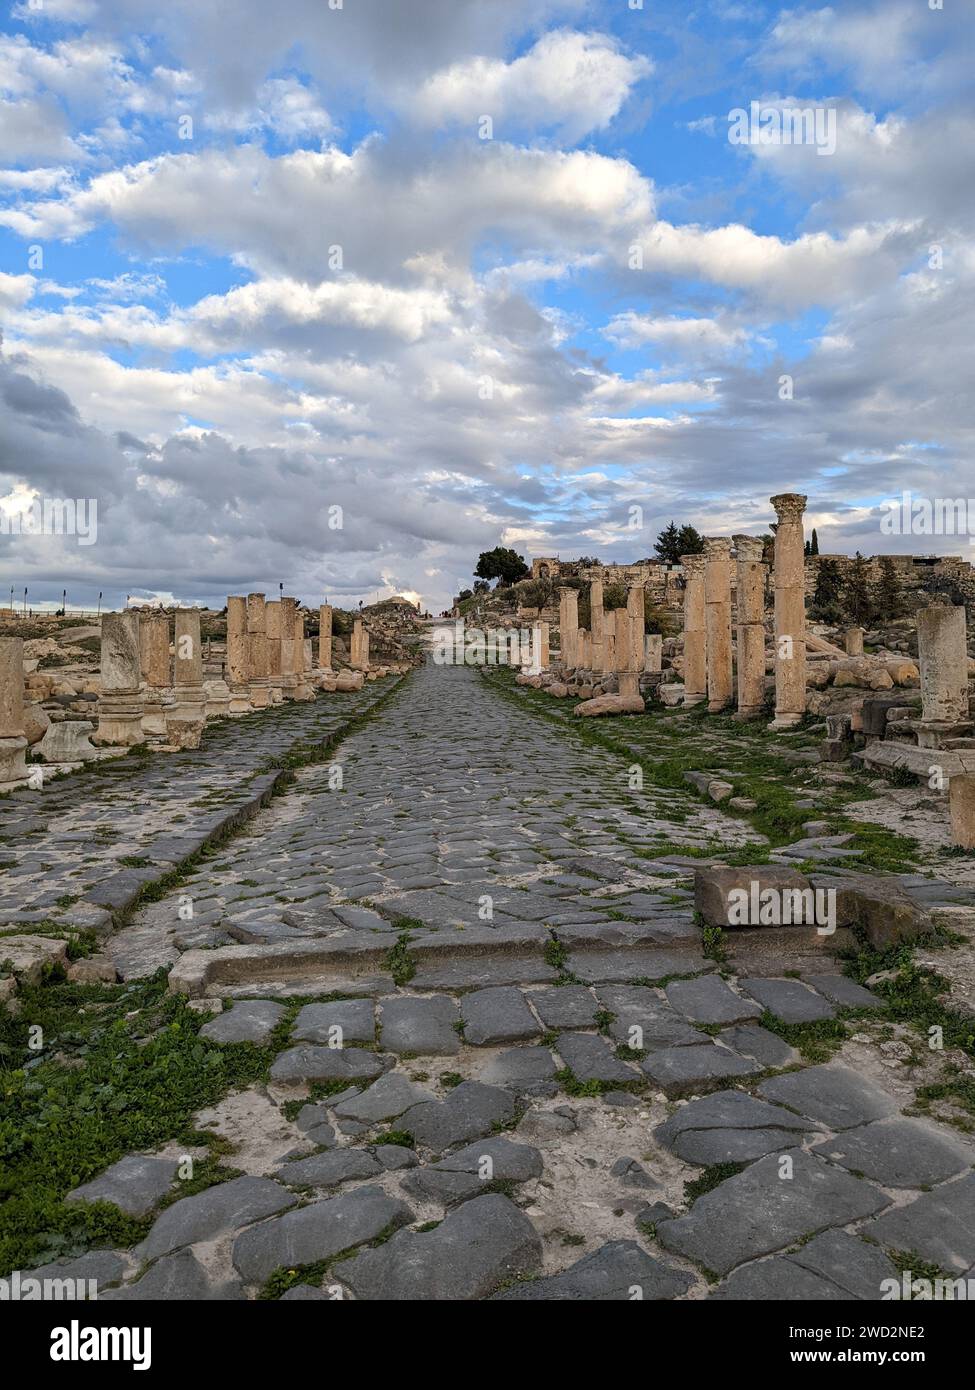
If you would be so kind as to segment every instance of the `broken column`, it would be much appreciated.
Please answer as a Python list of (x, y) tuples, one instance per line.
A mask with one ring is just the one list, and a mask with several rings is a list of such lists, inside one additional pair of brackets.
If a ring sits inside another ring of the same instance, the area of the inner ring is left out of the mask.
[(167, 713), (167, 738), (181, 748), (195, 748), (199, 746), (205, 721), (201, 627), (201, 617), (199, 609), (177, 609), (175, 615), (174, 654), (174, 704)]
[(549, 662), (549, 624), (543, 621), (533, 624), (531, 647), (531, 669), (536, 674), (548, 668)]
[(281, 660), (281, 603), (277, 600), (267, 601), (265, 608), (265, 617), (268, 659), (268, 678), (269, 704), (280, 704), (283, 699), (281, 676), (282, 669)]
[(684, 706), (697, 705), (707, 697), (706, 635), (704, 579), (705, 561), (703, 554), (680, 556), (685, 576), (684, 603), (684, 645), (683, 649), (684, 679)]
[(597, 673), (605, 671), (603, 647), (605, 622), (603, 580), (596, 579), (591, 582), (590, 591), (590, 628), (592, 639), (592, 658), (593, 668)]
[(330, 671), (332, 667), (332, 617), (333, 611), (331, 605), (323, 604), (320, 608), (319, 653), (318, 665), (321, 670)]
[(296, 626), (296, 600), (291, 597), (282, 597), (279, 605), (280, 647), (280, 680), (283, 699), (294, 699), (297, 682), (295, 674), (295, 655), (294, 650)]
[(646, 634), (644, 638), (644, 658), (643, 669), (645, 673), (660, 673), (662, 669), (662, 656), (663, 636), (659, 634)]
[(733, 537), (736, 554), (737, 647), (737, 718), (745, 720), (760, 717), (764, 713), (765, 693), (765, 599), (766, 567), (762, 560), (764, 548), (761, 538), (738, 534)]
[(560, 593), (560, 640), (561, 664), (564, 670), (573, 669), (577, 663), (578, 603), (578, 590), (571, 588), (563, 588)]
[(226, 678), (230, 693), (229, 714), (242, 715), (250, 712), (252, 708), (248, 675), (247, 616), (247, 599), (243, 596), (229, 596), (227, 604), (227, 631)]
[(138, 611), (128, 610), (121, 613), (107, 613), (101, 619), (100, 692), (98, 706), (99, 721), (94, 741), (99, 744), (134, 746), (146, 741), (142, 726), (143, 705), (140, 697), (141, 675), (141, 659)]
[(23, 639), (16, 637), (0, 637), (0, 786), (21, 780), (28, 776), (24, 758), (28, 745), (24, 725), (24, 674)]
[(845, 651), (848, 656), (859, 657), (864, 655), (864, 638), (865, 632), (862, 627), (849, 627), (845, 633)]
[[(315, 691), (309, 683), (307, 675), (307, 660), (306, 643), (304, 633), (304, 614), (296, 608), (294, 618), (294, 641), (293, 648), (295, 685), (293, 699), (304, 701), (310, 701), (315, 699)], [(366, 650), (368, 662), (368, 648)]]
[(704, 538), (704, 578), (708, 712), (717, 713), (729, 708), (733, 698), (733, 674), (731, 624), (731, 540), (724, 537)]
[(951, 776), (949, 784), (949, 801), (952, 844), (965, 849), (975, 849), (975, 774), (967, 773), (958, 773)]
[(917, 610), (917, 623), (922, 704), (922, 716), (917, 727), (918, 741), (921, 747), (939, 747), (941, 738), (965, 734), (970, 726), (969, 715), (966, 611), (963, 606), (936, 605)]
[(246, 602), (247, 632), (247, 675), (251, 704), (254, 709), (266, 708), (270, 702), (268, 667), (268, 648), (266, 628), (266, 601), (264, 593), (249, 593)]
[(350, 664), (353, 669), (363, 671), (367, 670), (367, 660), (365, 643), (366, 635), (363, 618), (354, 618), (350, 649)]
[[(619, 694), (624, 697), (640, 697), (639, 680), (644, 662), (645, 595), (642, 585), (635, 585), (628, 588), (627, 603), (623, 624), (622, 659), (620, 663)], [(617, 652), (620, 656), (620, 627), (618, 614), (617, 623)]]
[(142, 727), (146, 734), (164, 738), (167, 734), (166, 707), (172, 700), (170, 661), (169, 619), (167, 613), (145, 612), (140, 615), (140, 645), (141, 669), (145, 687)]
[(803, 494), (787, 493), (774, 496), (770, 499), (778, 518), (774, 550), (775, 684), (776, 697), (775, 717), (770, 726), (774, 729), (794, 728), (801, 720), (806, 710), (805, 586), (803, 515), (807, 499)]

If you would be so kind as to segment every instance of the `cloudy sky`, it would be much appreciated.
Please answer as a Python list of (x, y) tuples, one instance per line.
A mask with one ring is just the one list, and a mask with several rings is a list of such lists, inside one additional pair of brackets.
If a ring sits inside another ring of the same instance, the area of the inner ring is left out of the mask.
[[(971, 425), (975, 111), (972, 96), (974, 0), (857, 0), (792, 8), (725, 0), (394, 0), (20, 0), (0, 23), (0, 520), (40, 497), (96, 499), (98, 540), (0, 534), (0, 592), (116, 605), (127, 593), (209, 601), (278, 584), (311, 604), (406, 591), (437, 611), (469, 580), (478, 551), (502, 542), (530, 555), (586, 553), (624, 561), (645, 556), (671, 516), (709, 533), (767, 529), (770, 492), (803, 490), (824, 551), (936, 550), (972, 554), (968, 538), (881, 537), (879, 503), (892, 495), (975, 496)], [(816, 108), (833, 142), (732, 144), (728, 114), (757, 102), (770, 124), (785, 107)]]

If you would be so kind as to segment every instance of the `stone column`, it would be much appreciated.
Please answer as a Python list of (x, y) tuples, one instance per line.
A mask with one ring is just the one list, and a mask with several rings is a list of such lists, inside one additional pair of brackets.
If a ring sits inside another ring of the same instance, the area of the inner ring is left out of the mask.
[(145, 742), (142, 726), (143, 705), (140, 696), (141, 672), (141, 656), (138, 611), (128, 610), (121, 613), (105, 613), (101, 623), (100, 692), (98, 704), (99, 723), (93, 741), (98, 744), (133, 746)]
[(860, 627), (851, 627), (845, 631), (845, 651), (848, 656), (859, 657), (864, 655), (864, 629)]
[(199, 746), (205, 720), (205, 712), (200, 611), (196, 609), (177, 609), (175, 615), (174, 654), (174, 705), (167, 714), (167, 737), (181, 748), (194, 748)]
[(226, 677), (230, 692), (229, 714), (242, 715), (252, 711), (248, 673), (247, 602), (245, 596), (229, 596), (227, 604), (227, 642)]
[(281, 675), (282, 671), (281, 654), (281, 603), (277, 600), (267, 601), (265, 608), (265, 616), (268, 658), (269, 703), (280, 704), (283, 699)]
[(966, 633), (966, 612), (963, 606), (935, 605), (917, 610), (917, 623), (922, 704), (922, 725), (955, 727), (969, 722), (967, 638)]
[(949, 786), (949, 799), (952, 844), (965, 849), (975, 849), (975, 774), (968, 773), (951, 775)]
[(604, 674), (610, 675), (618, 673), (619, 668), (618, 662), (617, 613), (626, 610), (610, 610), (604, 614), (603, 665)]
[(563, 588), (560, 593), (560, 638), (561, 664), (564, 669), (572, 669), (577, 665), (578, 649), (577, 637), (578, 629), (578, 591), (571, 588)]
[(284, 597), (280, 600), (279, 611), (280, 635), (280, 682), (284, 699), (294, 699), (297, 682), (295, 674), (295, 655), (294, 651), (296, 622), (296, 600), (292, 597)]
[(364, 623), (361, 618), (355, 618), (353, 622), (353, 629), (350, 647), (350, 663), (353, 669), (362, 671), (366, 669), (364, 654), (364, 640), (365, 634)]
[(166, 706), (172, 702), (170, 663), (169, 619), (166, 613), (146, 612), (140, 615), (140, 641), (141, 669), (145, 684), (145, 697), (142, 727), (144, 733), (164, 738), (167, 734)]
[[(643, 586), (629, 586), (625, 613), (619, 609), (617, 619), (617, 652), (620, 662), (619, 695), (626, 697), (639, 697), (639, 676), (644, 664), (645, 597)], [(620, 637), (620, 615), (622, 615), (622, 643)]]
[(764, 623), (766, 568), (762, 560), (764, 546), (760, 538), (739, 534), (733, 537), (736, 554), (737, 648), (737, 718), (744, 720), (760, 717), (763, 713), (765, 700), (765, 627)]
[(733, 699), (733, 672), (731, 626), (731, 540), (724, 537), (704, 538), (704, 577), (708, 711), (714, 713), (721, 712), (729, 707)]
[(28, 777), (25, 759), (28, 744), (24, 724), (24, 674), (23, 639), (16, 637), (2, 637), (0, 641), (0, 787)]
[(304, 632), (305, 619), (303, 613), (296, 609), (294, 620), (294, 661), (295, 689), (294, 698), (303, 701), (311, 701), (315, 699), (315, 691), (308, 682), (306, 661), (308, 656)]
[(705, 559), (702, 554), (681, 556), (681, 562), (685, 576), (684, 603), (684, 706), (691, 706), (701, 703), (707, 696), (706, 632), (704, 580)]
[(774, 496), (770, 499), (779, 520), (775, 535), (774, 560), (775, 670), (776, 712), (770, 728), (777, 729), (793, 728), (801, 721), (806, 709), (805, 589), (803, 514), (807, 499), (804, 494), (788, 493)]
[(264, 593), (249, 593), (246, 602), (247, 636), (247, 671), (251, 705), (255, 709), (266, 708), (270, 702), (268, 664), (268, 648), (266, 628), (266, 601)]
[(646, 634), (644, 640), (644, 659), (643, 670), (647, 673), (660, 673), (662, 669), (662, 652), (663, 636), (659, 634)]
[(602, 579), (596, 579), (591, 582), (590, 591), (590, 609), (591, 613), (590, 626), (592, 637), (592, 659), (594, 672), (600, 673), (605, 671), (603, 646), (605, 622), (604, 607), (604, 588)]
[(328, 671), (332, 670), (332, 615), (333, 611), (331, 605), (320, 605), (319, 661), (319, 668)]
[(540, 620), (534, 624), (532, 629), (530, 670), (534, 674), (538, 674), (542, 671), (547, 669), (549, 664), (549, 623)]

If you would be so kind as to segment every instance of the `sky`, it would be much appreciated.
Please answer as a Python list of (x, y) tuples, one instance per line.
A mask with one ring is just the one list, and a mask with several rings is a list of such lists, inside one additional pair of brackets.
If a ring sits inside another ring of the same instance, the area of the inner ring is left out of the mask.
[[(165, 0), (19, 0), (0, 17), (0, 594), (110, 608), (130, 595), (223, 604), (227, 594), (283, 588), (310, 605), (405, 593), (437, 613), (470, 581), (478, 553), (501, 543), (531, 556), (642, 559), (671, 518), (713, 535), (768, 530), (773, 492), (804, 491), (821, 552), (973, 553), (970, 537), (880, 534), (885, 498), (975, 496), (972, 437), (975, 258), (975, 0), (859, 0), (795, 6), (710, 0)], [(28, 517), (48, 499), (81, 499), (98, 522), (87, 534), (32, 534)]]

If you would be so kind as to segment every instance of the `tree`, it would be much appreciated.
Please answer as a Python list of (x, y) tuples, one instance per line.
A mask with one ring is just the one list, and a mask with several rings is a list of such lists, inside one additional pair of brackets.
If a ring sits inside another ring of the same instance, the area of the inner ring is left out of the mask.
[(850, 565), (843, 588), (842, 599), (843, 616), (852, 624), (860, 626), (866, 625), (872, 618), (874, 611), (874, 601), (872, 596), (867, 563), (859, 550)]
[(703, 536), (690, 524), (683, 524), (680, 529), (678, 537), (679, 545), (679, 555), (690, 554), (698, 554), (703, 552), (704, 546)]
[(822, 559), (817, 567), (816, 582), (811, 604), (811, 615), (823, 622), (838, 623), (842, 618), (842, 605), (843, 581), (838, 562), (830, 559)]
[(877, 583), (874, 596), (877, 615), (884, 620), (890, 620), (903, 616), (907, 607), (905, 595), (893, 561), (889, 556), (880, 560), (880, 576)]
[(474, 595), (489, 592), (490, 586), (487, 580), (479, 579), (474, 582), (473, 589)]
[(654, 548), (659, 559), (665, 563), (677, 564), (683, 554), (695, 554), (703, 552), (703, 539), (693, 526), (685, 523), (678, 527), (673, 520), (659, 535)]
[(497, 579), (499, 587), (514, 583), (526, 576), (530, 571), (523, 558), (512, 549), (499, 546), (493, 550), (481, 553), (474, 571), (476, 577), (486, 580)]
[(816, 528), (813, 528), (810, 546), (810, 554), (817, 557), (820, 553), (819, 548), (818, 536)]
[(673, 519), (668, 526), (659, 533), (654, 549), (661, 560), (668, 563), (679, 563), (680, 547), (679, 530)]

